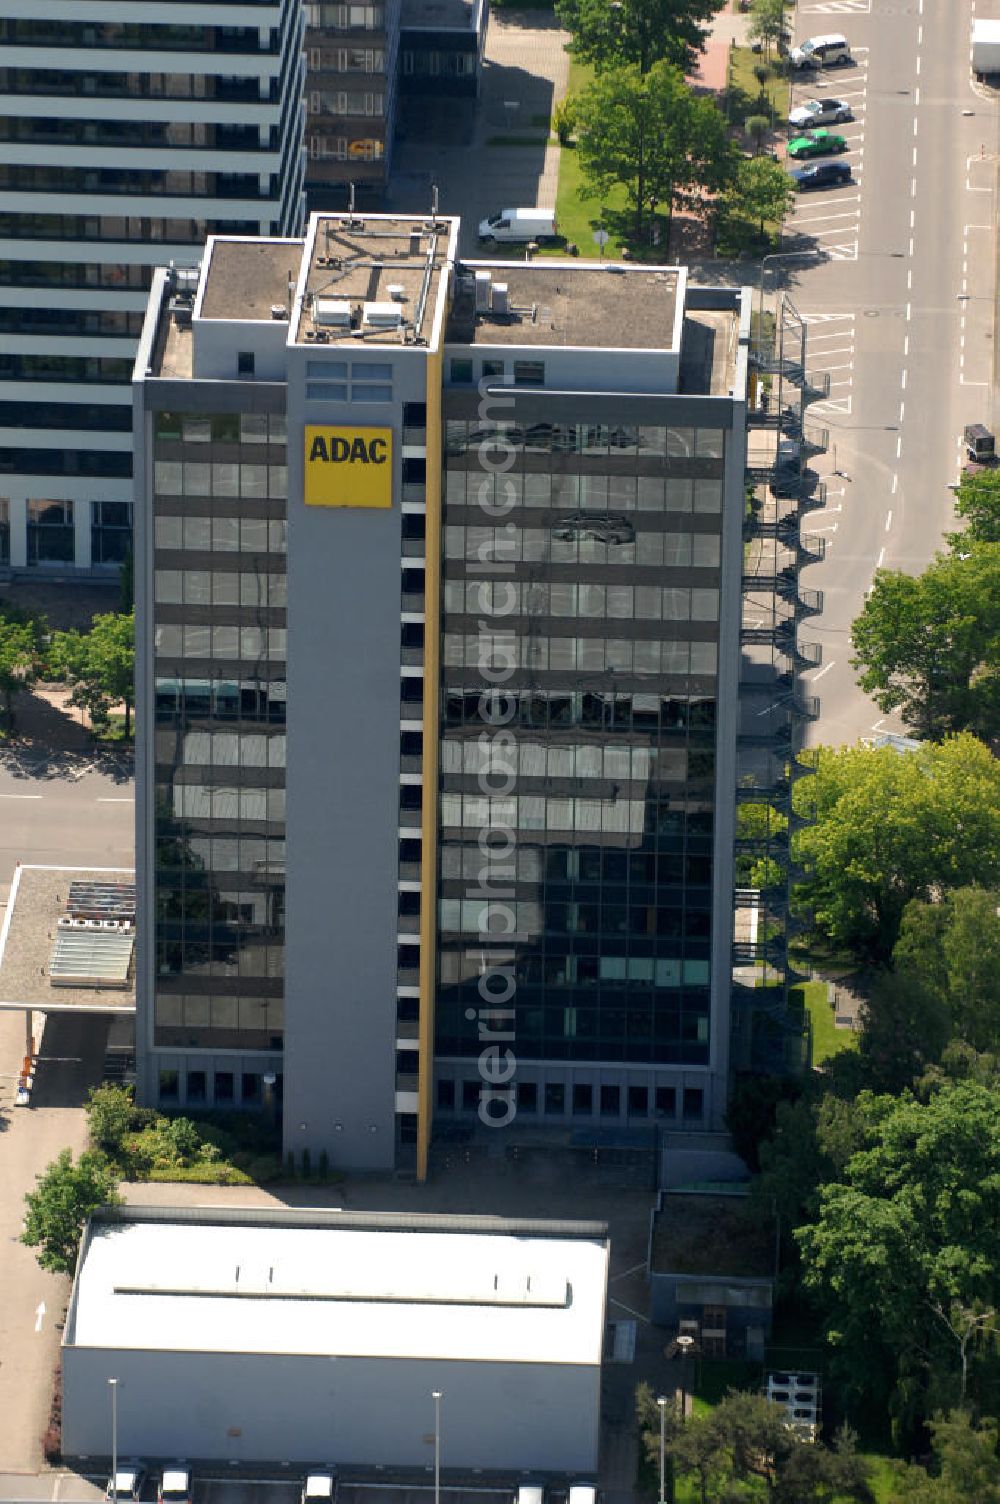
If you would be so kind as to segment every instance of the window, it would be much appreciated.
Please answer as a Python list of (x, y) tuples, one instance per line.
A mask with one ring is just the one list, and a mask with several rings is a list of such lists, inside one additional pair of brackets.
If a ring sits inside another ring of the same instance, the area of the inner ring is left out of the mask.
[(450, 365), (450, 377), (452, 384), (471, 384), (473, 377), (473, 363), (471, 359), (463, 358), (452, 358)]
[(672, 1087), (658, 1086), (655, 1093), (656, 1111), (658, 1115), (674, 1118), (676, 1114), (676, 1090)]
[(188, 1104), (204, 1103), (206, 1099), (206, 1072), (202, 1070), (189, 1070), (186, 1076), (186, 1100)]
[(517, 1107), (519, 1111), (527, 1113), (537, 1113), (537, 1084), (533, 1082), (520, 1082), (517, 1087)]
[(683, 1094), (683, 1116), (686, 1121), (701, 1120), (703, 1113), (703, 1092), (701, 1088), (685, 1088)]
[(572, 1110), (574, 1115), (591, 1115), (593, 1110), (593, 1089), (591, 1085), (586, 1083), (577, 1083), (573, 1085), (572, 1098)]
[(621, 1108), (621, 1088), (617, 1085), (603, 1084), (600, 1089), (600, 1111), (602, 1116), (610, 1116), (619, 1117)]
[(543, 361), (521, 360), (515, 360), (513, 364), (514, 385), (544, 385), (545, 377), (545, 367)]
[(455, 1102), (455, 1084), (453, 1080), (447, 1079), (440, 1079), (437, 1084), (437, 1104), (439, 1109), (449, 1111), (454, 1110)]
[(565, 1111), (565, 1087), (563, 1083), (557, 1082), (549, 1082), (545, 1084), (544, 1103), (544, 1110), (546, 1114), (555, 1115), (562, 1115)]
[(161, 1104), (175, 1103), (178, 1099), (179, 1089), (179, 1073), (175, 1070), (161, 1070), (159, 1074), (158, 1099)]
[(255, 1103), (261, 1101), (262, 1087), (262, 1082), (260, 1073), (246, 1072), (242, 1074), (241, 1099), (244, 1104)]
[(131, 545), (132, 523), (132, 504), (127, 502), (111, 502), (93, 501), (91, 505), (91, 545), (92, 565), (121, 564), (128, 555)]
[(228, 1071), (216, 1071), (214, 1075), (214, 1097), (215, 1103), (233, 1103), (235, 1096), (235, 1078), (233, 1073)]
[(75, 535), (73, 521), (73, 502), (69, 500), (54, 501), (29, 499), (27, 503), (27, 560), (29, 564), (48, 563), (73, 563), (75, 559)]
[(237, 374), (241, 377), (251, 377), (254, 375), (255, 363), (254, 351), (239, 351), (237, 358)]
[(632, 1085), (628, 1089), (628, 1116), (633, 1117), (645, 1117), (648, 1113), (648, 1087)]
[(462, 1110), (473, 1111), (478, 1108), (480, 1097), (481, 1083), (476, 1080), (463, 1080), (462, 1085)]
[(483, 360), (482, 365), (482, 376), (484, 379), (491, 378), (503, 378), (505, 370), (504, 362), (501, 360)]

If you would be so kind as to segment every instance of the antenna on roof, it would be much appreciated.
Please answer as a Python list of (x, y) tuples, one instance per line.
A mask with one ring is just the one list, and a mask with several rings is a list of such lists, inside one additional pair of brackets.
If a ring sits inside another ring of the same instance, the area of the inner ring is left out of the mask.
[(431, 223), (435, 225), (438, 213), (438, 187), (435, 182), (431, 187)]
[(353, 221), (355, 209), (355, 184), (351, 181), (348, 186), (348, 216)]

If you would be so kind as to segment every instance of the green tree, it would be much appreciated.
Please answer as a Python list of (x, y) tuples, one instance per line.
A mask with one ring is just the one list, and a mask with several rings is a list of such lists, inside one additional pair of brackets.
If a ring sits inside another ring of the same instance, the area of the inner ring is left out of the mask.
[(748, 31), (751, 38), (764, 44), (767, 55), (770, 55), (771, 49), (779, 43), (785, 31), (785, 0), (752, 0), (750, 21)]
[(90, 1090), (87, 1101), (86, 1114), (91, 1145), (113, 1163), (121, 1164), (126, 1136), (133, 1127), (135, 1112), (132, 1087), (105, 1083)]
[(899, 938), (893, 952), (893, 964), (901, 975), (918, 982), (946, 1007), (956, 1030), (976, 1051), (1000, 1053), (1000, 893), (971, 886), (944, 895), (940, 902), (911, 901), (904, 912)]
[(855, 1107), (864, 1137), (863, 1145), (851, 1156), (839, 1179), (821, 1187), (818, 1219), (795, 1233), (803, 1254), (803, 1283), (820, 1301), (828, 1319), (827, 1338), (845, 1354), (852, 1387), (870, 1392), (884, 1377), (894, 1391), (892, 1409), (901, 1433), (907, 1438), (930, 1412), (958, 1398), (962, 1368), (955, 1341), (939, 1314), (996, 1307), (1000, 1283), (994, 1236), (1000, 1214), (1000, 1088), (967, 1082), (944, 1083), (925, 1101), (862, 1093)]
[(604, 70), (582, 91), (577, 100), (577, 149), (583, 176), (590, 190), (603, 194), (615, 183), (621, 183), (634, 212), (635, 234), (640, 237), (658, 206), (665, 206), (668, 220), (676, 202), (693, 191), (721, 191), (731, 178), (735, 156), (724, 118), (712, 100), (694, 95), (677, 69), (658, 61), (645, 75), (637, 65), (629, 64)]
[(119, 587), (120, 611), (125, 614), (131, 613), (134, 609), (134, 552), (130, 544), (120, 566), (119, 577)]
[(946, 1001), (913, 973), (883, 972), (874, 979), (863, 1007), (859, 1051), (865, 1067), (866, 1084), (876, 1091), (895, 1092), (908, 1087), (931, 1066), (939, 1062), (952, 1034), (952, 1021)]
[(95, 1151), (85, 1151), (74, 1165), (70, 1149), (64, 1149), (36, 1180), (36, 1189), (25, 1194), (26, 1212), (20, 1242), (40, 1249), (37, 1258), (41, 1267), (56, 1273), (73, 1273), (83, 1228), (89, 1216), (101, 1206), (119, 1204), (115, 1173), (104, 1156)]
[(704, 48), (708, 23), (720, 8), (722, 0), (556, 0), (556, 13), (560, 22), (572, 35), (571, 51), (581, 61), (594, 64), (598, 70), (625, 64), (635, 65), (644, 75), (658, 62), (667, 62), (685, 73), (691, 71)]
[(2, 698), (5, 729), (11, 735), (15, 729), (15, 702), (17, 695), (30, 688), (38, 678), (38, 627), (22, 613), (9, 608), (0, 610), (0, 694)]
[(1000, 666), (1000, 542), (977, 544), (968, 554), (940, 554), (919, 577), (894, 570), (877, 570), (874, 586), (851, 630), (859, 683), (884, 713), (898, 712), (915, 735), (937, 739), (950, 731), (969, 729), (987, 738), (996, 731)]
[[(770, 157), (757, 155), (751, 158), (743, 158), (737, 163), (734, 182), (726, 194), (726, 207), (731, 214), (743, 216), (757, 224), (759, 237), (764, 238), (767, 223), (780, 223), (794, 200), (795, 191), (793, 182), (782, 166)], [(749, 130), (751, 122), (764, 118), (752, 116), (745, 123)]]
[(961, 533), (949, 535), (949, 541), (956, 550), (966, 550), (972, 544), (1000, 543), (1000, 468), (962, 474), (956, 492), (956, 513), (967, 525)]
[(817, 930), (836, 947), (851, 949), (857, 956), (887, 964), (898, 937), (903, 913), (911, 898), (925, 899), (964, 886), (996, 887), (1000, 878), (1000, 765), (977, 738), (964, 733), (901, 755), (891, 748), (844, 747), (817, 751), (815, 776), (797, 782), (793, 798), (797, 813), (814, 817), (816, 822), (793, 835), (793, 848), (807, 875), (795, 888), (795, 903), (810, 912)]
[(96, 725), (106, 723), (112, 704), (125, 703), (125, 737), (130, 735), (131, 708), (134, 702), (135, 638), (134, 611), (127, 614), (95, 614), (90, 632), (83, 633), (73, 630), (53, 634), (50, 656), (53, 663), (73, 687), (70, 702), (89, 711)]
[(1000, 1504), (1000, 1458), (998, 1454), (998, 1421), (992, 1416), (976, 1422), (967, 1410), (955, 1410), (946, 1415), (939, 1415), (929, 1423), (933, 1449), (933, 1471), (929, 1473), (923, 1467), (912, 1465), (900, 1468), (901, 1477), (889, 1504), (974, 1504)]

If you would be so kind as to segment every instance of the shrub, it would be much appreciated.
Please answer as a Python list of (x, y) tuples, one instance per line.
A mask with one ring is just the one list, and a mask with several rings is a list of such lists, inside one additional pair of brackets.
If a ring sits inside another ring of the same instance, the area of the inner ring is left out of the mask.
[(113, 1161), (118, 1161), (121, 1155), (126, 1134), (134, 1127), (135, 1112), (132, 1087), (105, 1083), (91, 1090), (88, 1096), (86, 1111), (89, 1134), (92, 1146), (105, 1154)]
[(560, 145), (564, 146), (568, 145), (573, 134), (577, 120), (577, 109), (575, 101), (571, 96), (567, 95), (554, 106), (552, 113), (552, 125)]

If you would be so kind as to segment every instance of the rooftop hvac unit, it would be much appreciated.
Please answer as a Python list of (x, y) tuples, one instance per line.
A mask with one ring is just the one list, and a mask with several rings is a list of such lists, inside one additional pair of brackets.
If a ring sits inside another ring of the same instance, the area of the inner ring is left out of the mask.
[(313, 320), (318, 325), (345, 328), (349, 328), (351, 321), (351, 309), (349, 301), (316, 297), (313, 304)]
[(63, 915), (59, 917), (57, 921), (57, 926), (61, 928), (69, 928), (74, 927), (75, 923), (72, 917)]
[(508, 283), (494, 283), (492, 287), (492, 310), (496, 315), (506, 316), (509, 312)]
[(394, 302), (402, 302), (405, 297), (405, 288), (403, 284), (395, 283), (389, 283), (387, 289), (390, 299)]
[(287, 317), (287, 311), (284, 303), (272, 303), (270, 311), (271, 319), (275, 321), (284, 321)]
[(399, 304), (391, 302), (366, 302), (363, 306), (363, 316), (362, 321), (363, 327), (374, 329), (386, 329), (399, 328), (402, 322), (403, 313)]
[(475, 274), (475, 307), (477, 312), (484, 312), (489, 310), (491, 305), (491, 273), (487, 270), (477, 270)]

